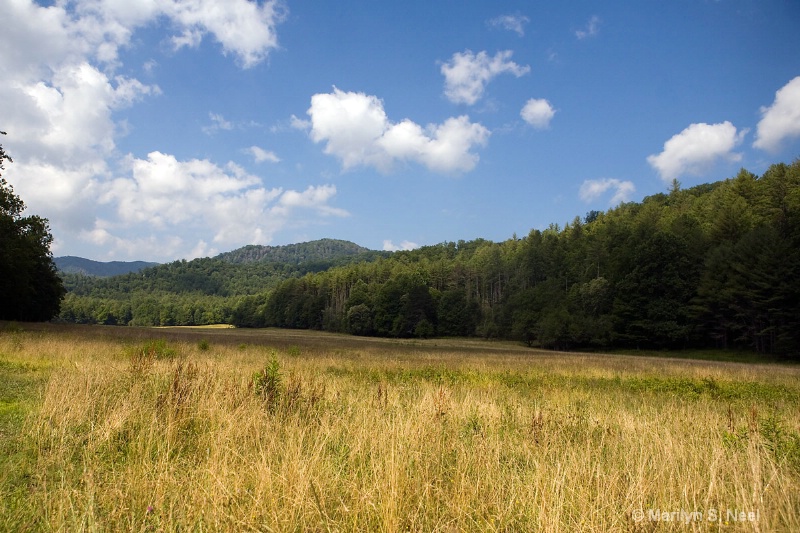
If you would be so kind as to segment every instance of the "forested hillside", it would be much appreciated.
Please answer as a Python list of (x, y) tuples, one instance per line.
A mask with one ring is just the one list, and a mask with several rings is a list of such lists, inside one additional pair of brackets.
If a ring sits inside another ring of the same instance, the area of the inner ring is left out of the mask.
[(693, 346), (742, 347), (760, 352), (797, 356), (800, 351), (800, 160), (791, 165), (777, 164), (760, 177), (743, 170), (733, 179), (683, 190), (676, 185), (670, 193), (650, 196), (641, 203), (626, 203), (605, 213), (592, 212), (562, 227), (556, 225), (499, 243), (480, 240), (442, 244), (394, 254), (391, 259), (345, 267), (282, 282), (247, 321), (254, 325), (325, 329), (363, 335), (397, 336), (472, 335), (510, 338), (557, 349), (588, 347), (680, 348)]
[(309, 265), (316, 264), (325, 268), (346, 262), (355, 257), (362, 259), (374, 258), (387, 255), (384, 253), (371, 250), (348, 241), (332, 239), (321, 239), (310, 242), (280, 246), (270, 246), (252, 245), (243, 247), (233, 251), (220, 254), (217, 258), (233, 263), (265, 262), (290, 264), (294, 265), (305, 264)]
[(277, 285), (282, 280), (324, 270), (353, 261), (369, 260), (386, 255), (382, 252), (372, 251), (346, 241), (325, 239), (286, 246), (249, 246), (210, 258), (177, 261), (118, 276), (100, 278), (77, 273), (61, 272), (68, 294), (62, 303), (60, 318), (69, 322), (117, 325), (200, 325), (216, 323), (241, 323), (238, 310), (242, 305), (244, 296), (261, 294)]
[(654, 195), (639, 203), (627, 203), (606, 212), (592, 212), (561, 227), (555, 225), (498, 243), (482, 240), (450, 242), (376, 258), (372, 256), (333, 268), (311, 270), (287, 263), (248, 263), (238, 266), (218, 258), (175, 263), (84, 287), (70, 278), (62, 319), (137, 324), (196, 324), (225, 321), (241, 326), (269, 326), (322, 329), (364, 335), (411, 337), (467, 335), (509, 338), (556, 349), (626, 347), (675, 348), (695, 346), (738, 347), (797, 357), (800, 352), (800, 161), (789, 164), (776, 164), (760, 177), (743, 170), (733, 179), (681, 190), (677, 183), (669, 193)]

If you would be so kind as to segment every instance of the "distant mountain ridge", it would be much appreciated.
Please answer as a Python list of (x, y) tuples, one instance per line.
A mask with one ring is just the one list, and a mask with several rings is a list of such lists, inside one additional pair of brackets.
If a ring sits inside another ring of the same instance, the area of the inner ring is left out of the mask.
[(58, 270), (64, 273), (77, 274), (100, 277), (108, 277), (126, 274), (133, 272), (138, 272), (146, 268), (156, 266), (160, 263), (140, 261), (125, 262), (121, 261), (102, 262), (73, 256), (54, 257), (54, 262)]
[[(241, 297), (250, 297), (248, 305), (285, 280), (356, 263), (368, 263), (390, 256), (390, 252), (369, 250), (347, 241), (323, 240), (284, 246), (249, 246), (213, 257), (178, 260), (112, 276), (103, 276), (107, 271), (96, 268), (109, 265), (73, 257), (71, 273), (61, 271), (67, 293), (62, 305), (62, 317), (69, 322), (144, 325), (186, 325), (230, 322), (233, 312), (241, 303)], [(94, 306), (101, 302), (111, 305), (115, 310), (106, 314)], [(132, 263), (125, 265), (127, 269), (150, 263)], [(65, 265), (63, 258), (56, 258), (65, 270), (70, 264)], [(158, 308), (158, 320), (149, 312)], [(161, 310), (170, 315), (161, 321)], [(179, 307), (181, 316), (174, 315)]]
[(325, 262), (358, 256), (373, 257), (386, 254), (384, 253), (366, 248), (349, 241), (327, 238), (308, 242), (277, 246), (251, 245), (217, 255), (214, 259), (219, 259), (236, 264), (256, 262), (266, 262), (296, 265), (307, 263)]
[[(212, 260), (219, 260), (235, 265), (241, 265), (253, 263), (275, 263), (294, 266), (305, 265), (313, 271), (323, 270), (339, 264), (345, 264), (353, 260), (371, 260), (388, 255), (389, 253), (366, 248), (349, 241), (327, 238), (308, 242), (277, 246), (249, 245), (215, 256)], [(54, 257), (55, 266), (63, 273), (100, 277), (109, 277), (138, 272), (144, 269), (161, 265), (155, 262), (135, 261), (125, 262), (121, 261), (101, 262), (74, 256)]]

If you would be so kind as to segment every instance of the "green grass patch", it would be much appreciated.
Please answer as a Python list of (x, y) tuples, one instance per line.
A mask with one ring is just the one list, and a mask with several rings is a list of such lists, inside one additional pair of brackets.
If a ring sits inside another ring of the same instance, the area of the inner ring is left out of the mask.
[(12, 360), (4, 358), (0, 360), (0, 432), (17, 428), (28, 409), (37, 399), (40, 387), (49, 372), (49, 365), (42, 365)]
[(624, 349), (614, 349), (604, 352), (613, 355), (627, 355), (645, 357), (670, 358), (709, 361), (743, 363), (748, 364), (771, 363), (781, 363), (795, 365), (800, 364), (797, 360), (791, 360), (768, 354), (763, 354), (747, 350), (700, 349), (672, 350), (646, 350)]
[(38, 407), (43, 386), (50, 372), (50, 365), (17, 361), (0, 355), (0, 396), (0, 498), (3, 510), (0, 514), (0, 530), (10, 531), (21, 527), (24, 531), (34, 524), (36, 519), (28, 505), (28, 487), (35, 470), (36, 459), (35, 450), (26, 445), (26, 440), (23, 433), (25, 421)]
[(578, 374), (568, 375), (530, 371), (483, 372), (472, 369), (461, 369), (427, 365), (416, 368), (364, 368), (328, 367), (327, 373), (334, 376), (347, 377), (361, 382), (386, 383), (396, 385), (422, 382), (437, 385), (502, 385), (522, 394), (528, 394), (543, 390), (569, 390), (646, 394), (658, 397), (691, 400), (703, 398), (729, 402), (734, 401), (778, 402), (800, 406), (800, 388), (792, 388), (784, 385), (749, 381), (718, 380), (710, 377), (698, 378), (649, 376), (645, 375), (604, 377), (583, 376)]

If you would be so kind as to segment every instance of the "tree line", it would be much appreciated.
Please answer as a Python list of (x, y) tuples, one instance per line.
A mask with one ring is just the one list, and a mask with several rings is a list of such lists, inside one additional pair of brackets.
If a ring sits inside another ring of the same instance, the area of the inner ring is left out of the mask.
[(79, 273), (60, 273), (68, 293), (61, 304), (59, 318), (65, 321), (89, 324), (152, 326), (184, 326), (226, 323), (252, 325), (251, 317), (255, 312), (254, 303), (264, 299), (265, 293), (287, 278), (295, 278), (355, 262), (370, 261), (389, 254), (370, 250), (346, 241), (330, 239), (320, 240), (283, 246), (248, 246), (210, 258), (201, 258), (190, 261), (180, 260), (121, 275), (107, 277), (89, 276)]
[(243, 325), (322, 329), (362, 335), (409, 337), (464, 335), (518, 339), (529, 344), (558, 349), (623, 347), (638, 348), (676, 348), (699, 347), (740, 348), (795, 357), (800, 353), (800, 160), (790, 164), (775, 164), (759, 177), (743, 169), (732, 179), (682, 190), (676, 181), (668, 193), (652, 195), (639, 203), (625, 203), (606, 212), (592, 212), (561, 227), (555, 225), (498, 243), (484, 240), (451, 242), (394, 254), (391, 258), (347, 266), (283, 281), (268, 294), (256, 297)]
[(758, 352), (796, 357), (800, 354), (800, 160), (790, 164), (774, 164), (760, 177), (743, 169), (731, 179), (684, 189), (676, 181), (670, 191), (601, 212), (593, 211), (562, 226), (555, 225), (498, 243), (482, 239), (444, 243), (391, 254), (349, 258), (349, 262), (317, 264), (255, 263), (232, 264), (218, 258), (176, 262), (137, 273), (105, 279), (65, 277), (68, 293), (62, 304), (61, 319), (72, 321), (143, 325), (197, 325), (222, 321), (242, 327), (310, 328), (361, 335), (399, 337), (468, 336), (511, 339), (552, 349), (655, 348), (715, 347), (752, 349)]

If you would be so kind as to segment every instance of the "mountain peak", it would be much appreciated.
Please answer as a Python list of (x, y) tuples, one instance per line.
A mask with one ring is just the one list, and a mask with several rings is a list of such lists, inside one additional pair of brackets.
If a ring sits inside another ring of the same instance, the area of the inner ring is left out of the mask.
[(266, 262), (273, 262), (295, 264), (330, 260), (345, 257), (381, 253), (361, 246), (349, 241), (327, 238), (307, 242), (285, 245), (274, 246), (268, 245), (250, 245), (217, 255), (216, 258), (233, 263)]

